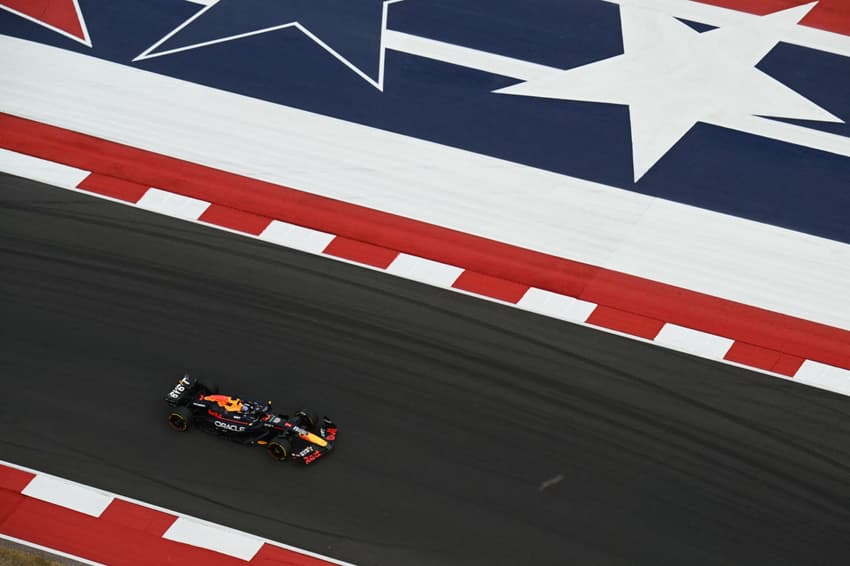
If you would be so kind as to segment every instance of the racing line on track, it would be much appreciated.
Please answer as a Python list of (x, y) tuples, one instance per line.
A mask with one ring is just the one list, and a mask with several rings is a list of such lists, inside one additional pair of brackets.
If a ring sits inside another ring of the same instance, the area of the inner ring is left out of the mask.
[[(743, 564), (810, 564), (818, 557), (846, 557), (850, 536), (848, 516), (848, 404), (842, 396), (572, 324), (359, 267), (83, 194), (3, 175), (1, 216), (3, 373), (11, 394), (0, 415), (3, 460), (356, 564), (452, 565), (675, 564), (684, 556), (694, 565), (717, 564), (732, 555)], [(203, 434), (175, 435), (164, 421), (164, 396), (185, 368), (247, 398), (270, 399), (282, 409), (310, 406), (338, 420), (345, 437), (332, 459), (314, 467), (280, 466), (262, 453)], [(11, 496), (0, 517), (26, 500)]]
[(195, 164), (1, 113), (0, 126), (6, 134), (0, 144), (7, 151), (2, 158), (4, 170), (164, 214), (219, 227), (288, 247), (343, 260), (434, 285), (492, 299), (563, 320), (590, 325), (696, 355), (739, 365), (846, 395), (850, 394), (850, 331), (777, 313), (606, 269), (510, 245)]

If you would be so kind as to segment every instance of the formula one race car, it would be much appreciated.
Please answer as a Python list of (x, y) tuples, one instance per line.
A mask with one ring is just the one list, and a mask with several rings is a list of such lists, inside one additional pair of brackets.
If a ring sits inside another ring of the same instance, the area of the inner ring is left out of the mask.
[(192, 424), (201, 429), (227, 438), (243, 444), (265, 446), (268, 452), (275, 460), (282, 461), (287, 458), (309, 464), (332, 451), (337, 433), (337, 425), (325, 416), (320, 421), (312, 411), (300, 410), (291, 416), (273, 413), (271, 409), (271, 401), (264, 403), (219, 394), (216, 386), (204, 384), (186, 373), (168, 394), (166, 400), (171, 409), (168, 415), (168, 423), (174, 431), (186, 432)]

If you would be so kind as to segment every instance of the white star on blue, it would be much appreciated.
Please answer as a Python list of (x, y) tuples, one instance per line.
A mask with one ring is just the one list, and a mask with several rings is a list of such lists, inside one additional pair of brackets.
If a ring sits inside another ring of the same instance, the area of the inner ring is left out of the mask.
[(378, 88), (382, 88), (383, 60), (382, 34), (386, 25), (386, 6), (399, 0), (220, 0), (201, 10), (140, 55), (134, 60), (142, 60), (203, 47), (291, 27), (297, 28), (352, 70)]

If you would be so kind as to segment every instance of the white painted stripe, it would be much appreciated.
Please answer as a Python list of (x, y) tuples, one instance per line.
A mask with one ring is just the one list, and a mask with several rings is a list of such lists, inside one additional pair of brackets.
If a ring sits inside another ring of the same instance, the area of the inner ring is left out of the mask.
[(260, 549), (265, 541), (261, 538), (221, 526), (187, 517), (179, 517), (162, 536), (166, 539), (212, 550), (247, 561), (252, 559)]
[(656, 343), (674, 349), (716, 360), (722, 360), (735, 340), (672, 324), (667, 322), (653, 341)]
[(809, 360), (805, 360), (793, 378), (794, 381), (815, 387), (832, 391), (844, 395), (850, 396), (850, 370), (847, 370)]
[(144, 209), (187, 220), (195, 220), (199, 218), (211, 203), (204, 201), (155, 188), (150, 188), (135, 205)]
[(28, 547), (47, 553), (74, 561), (76, 563), (84, 564), (88, 566), (107, 566), (101, 563), (96, 562), (71, 554), (35, 543), (0, 533), (0, 539), (6, 540), (10, 542)]
[(731, 129), (822, 151), (844, 156), (850, 156), (850, 137), (826, 132), (756, 116), (741, 116), (733, 119), (725, 118), (711, 118), (710, 123)]
[(100, 516), (113, 500), (112, 494), (73, 482), (52, 476), (39, 474), (20, 492), (25, 495), (96, 517)]
[(274, 220), (269, 225), (259, 236), (260, 239), (280, 245), (311, 253), (321, 253), (336, 236), (335, 235), (311, 229), (280, 221)]
[[(635, 6), (653, 10), (678, 17), (704, 23), (718, 27), (742, 24), (758, 16), (744, 12), (710, 5), (691, 0), (604, 0), (615, 4)], [(850, 57), (850, 37), (801, 25), (797, 25), (789, 28), (782, 37), (783, 42)]]
[(585, 322), (597, 305), (590, 302), (536, 288), (530, 288), (524, 295), (517, 304), (521, 308), (537, 313), (572, 322)]
[(402, 253), (397, 256), (387, 269), (388, 273), (440, 287), (450, 287), (465, 269), (458, 267)]
[(850, 246), (826, 239), (807, 236), (765, 224), (743, 222), (737, 218), (692, 207), (685, 211), (681, 205), (658, 199), (643, 214), (640, 221), (603, 264), (607, 268), (773, 311), (850, 329), (850, 305), (845, 297), (850, 284)]
[[(388, 30), (386, 37), (387, 45), (393, 49), (445, 62), (524, 80), (531, 80), (563, 72), (561, 69), (545, 66), (490, 53)], [(789, 143), (845, 156), (850, 156), (850, 138), (801, 126), (754, 116), (742, 116), (713, 117), (709, 122), (724, 127)]]
[(10, 151), (0, 148), (0, 171), (10, 174), (35, 180), (49, 184), (67, 188), (74, 188), (91, 173), (90, 172), (30, 156)]
[(391, 30), (387, 30), (384, 35), (385, 46), (390, 49), (418, 56), (441, 61), (456, 65), (525, 80), (531, 80), (559, 70), (559, 69), (495, 54), (488, 53), (473, 49)]
[[(850, 310), (845, 293), (850, 284), (850, 246), (525, 166), (201, 86), (55, 48), (0, 35), (0, 57), (7, 71), (0, 81), (0, 96), (6, 112), (193, 162), (507, 243), (850, 330)], [(719, 250), (731, 237), (735, 244), (719, 255)]]

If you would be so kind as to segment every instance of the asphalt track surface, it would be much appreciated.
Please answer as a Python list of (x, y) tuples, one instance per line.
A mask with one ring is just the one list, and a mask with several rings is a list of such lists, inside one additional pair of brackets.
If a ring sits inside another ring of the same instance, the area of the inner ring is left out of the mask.
[[(844, 397), (359, 268), (4, 175), (0, 179), (0, 374), (2, 381), (0, 458), (363, 565), (549, 564), (836, 564), (850, 551), (850, 401)], [(193, 430), (180, 436), (166, 427), (163, 397), (185, 368), (247, 398), (272, 399), (281, 411), (310, 405), (341, 424), (337, 452), (307, 469), (274, 462), (260, 449), (242, 447)]]

